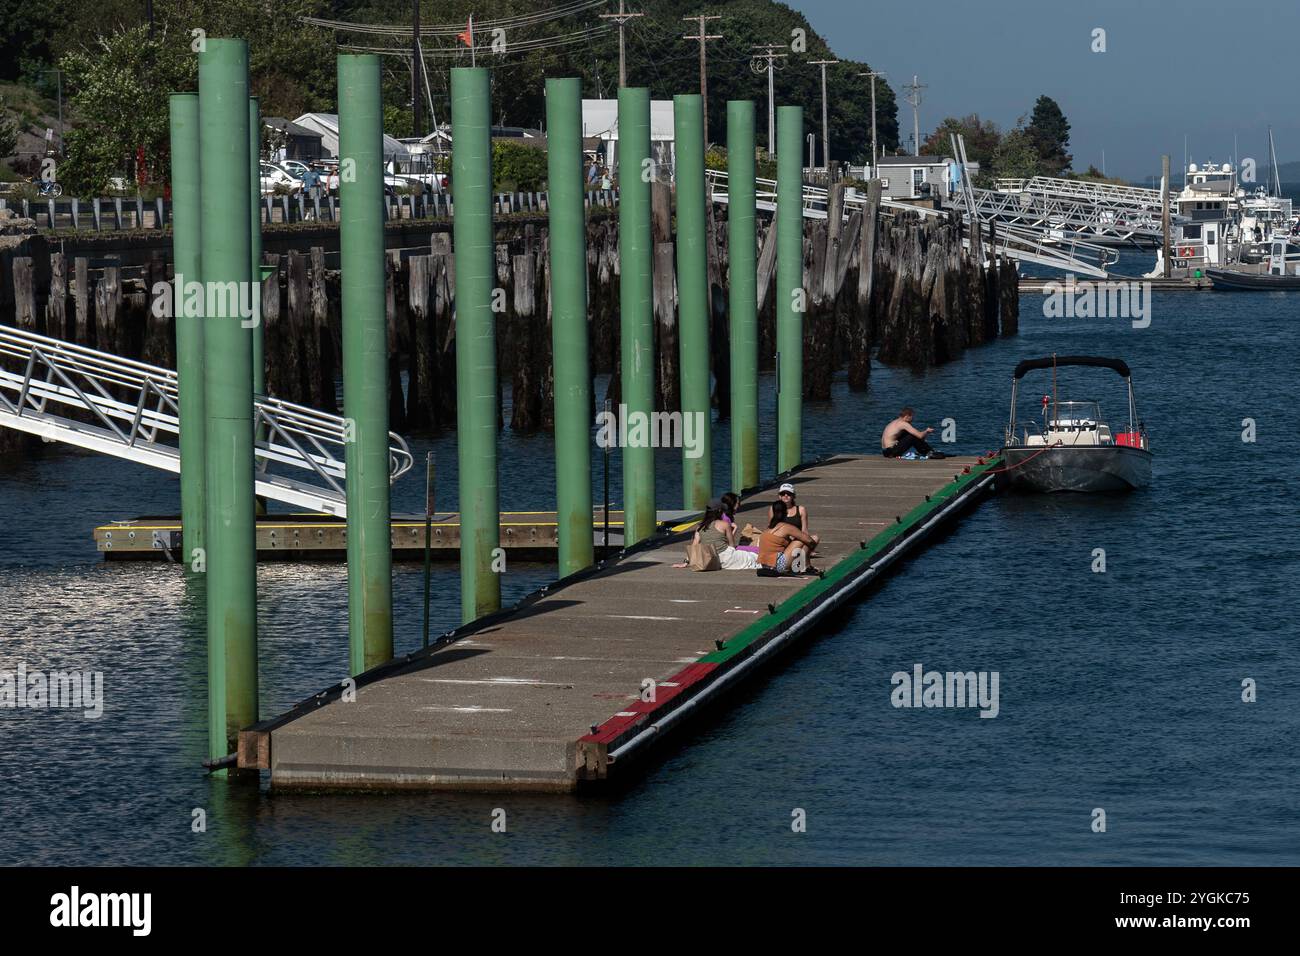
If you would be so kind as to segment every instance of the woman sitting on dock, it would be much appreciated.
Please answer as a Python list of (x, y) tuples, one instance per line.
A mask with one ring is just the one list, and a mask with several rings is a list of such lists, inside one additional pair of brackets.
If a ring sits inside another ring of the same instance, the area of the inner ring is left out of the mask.
[[(717, 553), (721, 570), (755, 570), (759, 567), (757, 555), (750, 551), (741, 550), (735, 547), (736, 527), (725, 515), (723, 502), (715, 499), (710, 502), (692, 539), (692, 544), (712, 546)], [(675, 569), (689, 567), (688, 561), (674, 564)]]
[[(780, 486), (778, 492), (778, 500), (785, 505), (788, 522), (802, 530), (807, 534), (812, 534), (806, 506), (796, 504), (796, 494), (794, 486), (787, 482)], [(771, 522), (774, 512), (770, 505), (768, 514), (769, 522)]]
[(768, 530), (764, 532), (760, 540), (758, 561), (762, 566), (779, 572), (802, 573), (807, 570), (810, 557), (819, 543), (819, 536), (808, 534), (790, 521), (786, 505), (782, 499), (773, 504)]
[[(736, 521), (736, 512), (740, 502), (740, 496), (733, 492), (726, 492), (721, 497), (723, 519), (732, 527), (732, 540), (740, 542), (742, 533)], [(759, 550), (757, 544), (742, 544), (738, 543), (734, 546), (739, 550), (757, 554)], [(747, 523), (746, 528), (750, 528)]]

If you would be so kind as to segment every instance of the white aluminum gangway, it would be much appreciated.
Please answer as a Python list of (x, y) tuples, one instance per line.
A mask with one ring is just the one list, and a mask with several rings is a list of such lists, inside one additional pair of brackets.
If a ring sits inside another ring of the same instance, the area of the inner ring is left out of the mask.
[[(6, 427), (179, 474), (179, 398), (176, 372), (19, 329), (4, 327), (0, 329), (0, 427)], [(261, 395), (254, 402), (256, 494), (288, 505), (342, 517), (346, 516), (344, 447), (347, 428), (343, 417)], [(409, 471), (414, 461), (403, 438), (390, 433), (390, 480), (394, 480)]]
[[(996, 253), (1020, 262), (1032, 263), (1068, 272), (1102, 278), (1107, 276), (1107, 268), (1117, 260), (1114, 251), (1076, 236), (1055, 234), (1046, 227), (998, 222), (996, 228)], [(828, 196), (826, 188), (804, 185), (801, 209), (805, 218), (827, 219)], [(776, 185), (774, 180), (756, 179), (756, 208), (773, 212), (776, 207)], [(891, 213), (912, 212), (925, 217), (944, 216), (949, 212), (882, 198), (881, 208)], [(709, 169), (706, 173), (712, 201), (722, 204), (728, 203), (727, 172)], [(866, 206), (866, 198), (860, 191), (844, 197), (844, 217)], [(956, 209), (968, 226), (978, 220), (983, 234), (987, 237), (989, 230), (985, 219), (974, 220), (964, 206)], [(969, 238), (963, 238), (963, 246), (970, 247)]]
[(1153, 248), (1161, 243), (1161, 197), (1158, 191), (1139, 188), (1043, 177), (1028, 179), (999, 179), (994, 190), (971, 188), (957, 191), (950, 199), (954, 206), (967, 210), (973, 205), (979, 219), (1046, 230), (1057, 239), (1071, 234), (1090, 242), (1116, 247), (1130, 246)]

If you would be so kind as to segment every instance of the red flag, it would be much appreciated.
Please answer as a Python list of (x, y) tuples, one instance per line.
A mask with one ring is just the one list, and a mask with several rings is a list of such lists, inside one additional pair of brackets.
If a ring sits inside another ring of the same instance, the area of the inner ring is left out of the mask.
[(464, 43), (468, 47), (473, 48), (473, 39), (472, 16), (468, 22), (466, 31), (463, 32), (457, 35), (458, 39)]

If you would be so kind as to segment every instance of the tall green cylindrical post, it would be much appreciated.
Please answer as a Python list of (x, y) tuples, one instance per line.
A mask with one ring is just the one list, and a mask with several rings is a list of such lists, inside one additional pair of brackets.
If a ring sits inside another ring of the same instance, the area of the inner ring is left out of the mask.
[(802, 106), (782, 106), (777, 108), (777, 207), (776, 304), (777, 349), (780, 354), (778, 413), (778, 470), (784, 472), (801, 464), (801, 423), (803, 318), (806, 296), (803, 287), (802, 139), (803, 135)]
[(173, 263), (175, 280), (174, 307), (179, 401), (179, 433), (182, 528), (186, 567), (194, 567), (205, 546), (206, 481), (203, 318), (186, 307), (185, 284), (200, 282), (200, 200), (199, 97), (197, 93), (175, 93), (170, 96), (170, 125)]
[(456, 303), (457, 437), (461, 532), (461, 600), (463, 621), (468, 622), (500, 609), (500, 580), (493, 568), (493, 553), (500, 545), (497, 457), (497, 378), (494, 316), (491, 303), (495, 281), (495, 253), (491, 198), (492, 182), (489, 70), (472, 67), (451, 70), (451, 93), (453, 156), (452, 187), (455, 210), (453, 226)]
[(201, 203), (201, 270), (207, 298), (204, 322), (207, 473), (207, 610), (208, 614), (210, 753), (215, 758), (232, 751), (239, 730), (258, 721), (252, 362), (252, 335), (245, 325), (250, 284), (249, 233), (246, 204), (235, 198), (248, 195), (248, 47), (242, 39), (208, 39), (199, 59), (199, 142), (204, 178)]
[(654, 453), (649, 434), (649, 424), (638, 430), (638, 417), (647, 424), (654, 409), (654, 373), (655, 363), (652, 302), (652, 255), (650, 161), (650, 97), (648, 89), (624, 87), (618, 90), (618, 153), (622, 408), (619, 417), (629, 436), (622, 450), (624, 509), (624, 542), (627, 547), (649, 537), (656, 528)]
[(264, 331), (261, 320), (260, 274), (262, 255), (262, 242), (260, 188), (260, 139), (261, 121), (258, 97), (249, 97), (250, 215), (250, 264), (255, 293), (252, 298), (252, 342), (253, 388), (255, 395), (265, 395)]
[(674, 96), (676, 204), (676, 249), (681, 406), (684, 434), (696, 436), (698, 442), (683, 445), (683, 507), (688, 510), (704, 510), (712, 496), (712, 468), (709, 326), (710, 313), (708, 278), (703, 105), (700, 93)]
[(759, 480), (758, 411), (757, 239), (756, 235), (755, 158), (755, 104), (751, 101), (729, 101), (727, 110), (728, 224), (730, 351), (732, 486), (735, 491), (756, 486)]
[(566, 576), (593, 564), (593, 550), (590, 430), (591, 399), (586, 286), (587, 278), (581, 112), (581, 79), (547, 79), (546, 84), (549, 232), (554, 382), (557, 513), (560, 576)]
[(351, 439), (345, 441), (350, 668), (355, 675), (387, 661), (393, 657), (390, 486), (388, 407), (389, 399), (383, 212), (383, 125), (380, 60), (377, 54), (338, 56), (340, 192), (341, 311), (344, 412)]

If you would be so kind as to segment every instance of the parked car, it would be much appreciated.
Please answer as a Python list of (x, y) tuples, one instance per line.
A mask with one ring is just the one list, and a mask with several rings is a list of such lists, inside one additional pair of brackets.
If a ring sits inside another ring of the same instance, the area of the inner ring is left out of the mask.
[(260, 162), (260, 188), (262, 196), (273, 193), (280, 187), (287, 189), (290, 193), (296, 193), (302, 189), (301, 181), (279, 166), (266, 162)]
[(282, 169), (299, 180), (302, 180), (306, 172), (310, 169), (309, 165), (297, 160), (288, 159), (276, 164)]

